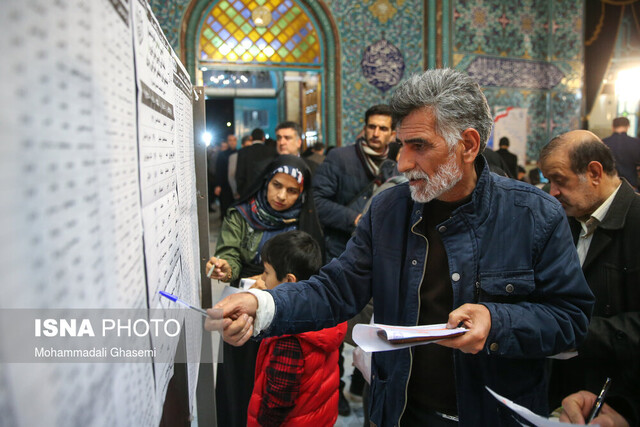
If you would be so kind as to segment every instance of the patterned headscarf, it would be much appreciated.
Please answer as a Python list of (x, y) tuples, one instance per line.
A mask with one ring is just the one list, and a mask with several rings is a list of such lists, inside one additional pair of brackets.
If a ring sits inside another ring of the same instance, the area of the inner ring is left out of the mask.
[[(259, 256), (263, 243), (276, 234), (293, 229), (298, 229), (309, 233), (320, 245), (324, 251), (324, 240), (321, 227), (317, 215), (313, 198), (311, 172), (304, 160), (297, 156), (289, 155), (280, 155), (267, 166), (260, 178), (253, 182), (244, 196), (234, 206), (252, 228), (264, 232), (258, 251), (253, 261), (256, 265), (261, 263)], [(301, 187), (301, 193), (292, 207), (284, 211), (275, 211), (269, 204), (266, 197), (268, 184), (276, 173), (285, 173), (293, 177)]]
[[(302, 173), (296, 168), (284, 165), (272, 171), (264, 181), (263, 186), (254, 197), (236, 207), (252, 228), (261, 231), (279, 230), (285, 227), (295, 224), (298, 220), (300, 213), (304, 191), (303, 183), (304, 181)], [(269, 184), (273, 178), (277, 173), (284, 173), (295, 178), (302, 190), (292, 207), (283, 211), (276, 211), (269, 203), (267, 197)]]
[[(270, 172), (264, 180), (262, 187), (255, 196), (243, 203), (236, 205), (237, 210), (253, 229), (264, 232), (258, 246), (258, 250), (252, 261), (257, 264), (261, 262), (260, 254), (264, 243), (277, 234), (298, 228), (298, 224), (302, 205), (305, 197), (303, 172), (293, 166), (284, 164), (278, 167)], [(284, 173), (294, 178), (300, 187), (301, 191), (293, 206), (283, 211), (276, 211), (269, 203), (267, 197), (269, 184), (273, 178), (277, 173)]]
[(284, 173), (289, 175), (293, 177), (298, 183), (301, 188), (304, 184), (304, 179), (303, 174), (298, 168), (286, 165), (282, 165), (275, 170), (271, 175), (271, 177), (278, 173)]

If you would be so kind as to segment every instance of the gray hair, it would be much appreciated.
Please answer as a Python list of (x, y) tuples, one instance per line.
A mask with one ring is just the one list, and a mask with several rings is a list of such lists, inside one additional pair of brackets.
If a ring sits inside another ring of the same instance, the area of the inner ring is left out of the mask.
[(460, 138), (461, 133), (468, 128), (474, 128), (480, 134), (480, 153), (484, 149), (491, 132), (493, 120), (488, 103), (477, 82), (464, 73), (451, 69), (433, 69), (414, 75), (399, 85), (390, 100), (390, 105), (399, 125), (405, 117), (415, 110), (427, 107), (434, 115), (436, 132), (444, 138), (449, 148), (453, 149)]

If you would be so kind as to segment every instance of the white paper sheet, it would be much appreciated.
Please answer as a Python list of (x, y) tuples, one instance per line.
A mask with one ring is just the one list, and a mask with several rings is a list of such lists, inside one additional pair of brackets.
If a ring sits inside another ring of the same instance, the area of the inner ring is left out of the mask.
[(142, 257), (142, 226), (140, 217), (137, 160), (134, 66), (128, 3), (105, 0), (87, 3), (79, 0), (64, 0), (53, 2), (32, 0), (7, 2), (0, 25), (12, 37), (4, 37), (0, 50), (3, 61), (0, 112), (3, 137), (1, 167), (3, 178), (0, 237), (8, 244), (0, 250), (0, 266), (7, 275), (5, 299), (14, 307), (70, 308), (75, 307), (139, 307), (146, 303)]
[(114, 392), (113, 405), (118, 421), (113, 426), (157, 426), (159, 420), (158, 415), (163, 410), (157, 406), (154, 387), (153, 368), (151, 363), (122, 363), (112, 365), (113, 386)]
[(255, 281), (257, 280), (244, 278), (240, 280), (240, 289), (245, 291), (251, 289), (251, 287), (257, 282)]
[(214, 305), (218, 302), (230, 295), (237, 293), (244, 292), (244, 290), (242, 289), (226, 285), (222, 289), (221, 295), (218, 301), (214, 302)]
[(578, 424), (563, 423), (541, 416), (534, 413), (528, 409), (511, 401), (495, 392), (488, 387), (486, 387), (489, 392), (501, 403), (518, 415), (537, 427), (561, 427), (574, 426)]
[[(3, 4), (0, 26), (8, 37), (1, 37), (0, 130), (2, 134), (0, 209), (0, 266), (5, 276), (0, 286), (3, 296), (3, 308), (91, 308), (146, 307), (138, 171), (134, 63), (129, 2), (117, 0), (84, 1), (80, 0), (39, 1), (35, 0), (11, 0)], [(156, 409), (151, 364), (137, 364), (138, 369), (121, 375), (127, 364), (2, 364), (1, 411), (14, 419), (1, 425), (127, 425), (152, 426), (158, 423), (141, 416), (140, 407)], [(115, 404), (117, 397), (138, 395), (137, 412), (127, 411)]]
[[(176, 161), (177, 171), (176, 176), (180, 218), (179, 229), (179, 242), (183, 277), (179, 297), (199, 307), (201, 301), (200, 286), (200, 267), (199, 236), (197, 212), (197, 195), (195, 171), (192, 88), (189, 76), (176, 55), (172, 52), (173, 64), (174, 103), (175, 132), (174, 136), (177, 152)], [(186, 316), (186, 341), (187, 361), (199, 360), (202, 341), (203, 325), (201, 321), (193, 316)], [(193, 410), (199, 367), (199, 363), (188, 363), (188, 376), (190, 409)]]
[[(151, 210), (157, 202), (164, 203), (157, 216), (147, 213), (147, 222), (154, 226), (166, 220), (172, 226), (150, 228), (149, 235), (154, 258), (147, 265), (153, 277), (150, 282), (176, 288), (171, 292), (195, 303), (199, 298), (199, 262), (196, 211), (192, 113), (188, 75), (169, 47), (145, 1), (135, 0), (5, 0), (0, 15), (0, 27), (5, 37), (0, 37), (0, 135), (0, 270), (4, 271), (0, 287), (3, 297), (1, 308), (145, 308), (147, 303), (141, 198)], [(0, 364), (0, 425), (132, 425), (144, 427), (158, 425), (165, 394), (157, 396), (152, 364)], [(166, 363), (157, 370), (157, 389), (163, 394), (174, 367)], [(187, 343), (199, 352), (201, 323), (197, 329), (187, 325)], [(148, 102), (139, 104), (136, 98), (136, 72), (147, 88)], [(197, 364), (189, 371), (190, 391), (195, 390)], [(141, 55), (137, 71), (134, 54)], [(143, 128), (139, 147), (138, 124)], [(138, 44), (134, 49), (135, 28)], [(133, 26), (134, 15), (140, 25)], [(4, 345), (0, 336), (0, 354)]]
[[(436, 342), (438, 337), (446, 338), (448, 336), (466, 332), (466, 328), (461, 328), (447, 329), (445, 324), (423, 325), (411, 327), (404, 327), (389, 325), (377, 324), (358, 324), (354, 327), (352, 335), (355, 343), (367, 352), (387, 351), (399, 349)], [(379, 331), (385, 331), (389, 337), (400, 338), (430, 337), (435, 339), (431, 341), (425, 341), (405, 343), (391, 343), (386, 339), (379, 336)]]
[(563, 352), (550, 356), (547, 357), (551, 359), (563, 360), (567, 360), (572, 358), (578, 356), (578, 351), (566, 351), (568, 352)]

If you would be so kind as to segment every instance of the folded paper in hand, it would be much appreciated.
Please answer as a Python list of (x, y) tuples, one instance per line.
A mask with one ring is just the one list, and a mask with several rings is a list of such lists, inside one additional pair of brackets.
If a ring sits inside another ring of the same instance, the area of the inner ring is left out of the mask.
[[(525, 424), (516, 419), (521, 425), (530, 425), (536, 427), (571, 427), (579, 424), (560, 423), (560, 421), (541, 416), (532, 412), (532, 411), (527, 408), (517, 404), (493, 391), (489, 387), (485, 386), (485, 387), (497, 400), (529, 423)], [(596, 425), (591, 427), (596, 427)]]
[(442, 339), (455, 337), (463, 334), (468, 330), (465, 328), (457, 328), (447, 329), (445, 324), (422, 325), (405, 327), (401, 326), (378, 324), (357, 324), (353, 330), (353, 340), (365, 351), (370, 352), (396, 350), (416, 345), (432, 343)]

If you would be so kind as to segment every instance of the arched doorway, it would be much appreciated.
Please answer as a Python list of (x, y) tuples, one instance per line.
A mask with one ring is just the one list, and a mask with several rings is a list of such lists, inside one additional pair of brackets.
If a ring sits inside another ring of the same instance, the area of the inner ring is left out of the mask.
[[(300, 97), (301, 106), (298, 121), (310, 129), (317, 128), (319, 137), (328, 145), (340, 145), (340, 96), (339, 49), (336, 27), (323, 1), (297, 0), (203, 0), (192, 3), (186, 13), (180, 42), (182, 55), (193, 80), (198, 83), (207, 79), (209, 93), (214, 96), (223, 95), (226, 82), (228, 96), (238, 99), (242, 96), (260, 94), (254, 98), (276, 100), (279, 118), (291, 117), (291, 113), (283, 110), (287, 93), (283, 90), (285, 82), (298, 82), (301, 88)], [(272, 21), (267, 27), (257, 28), (250, 13), (260, 6), (266, 6), (272, 13)], [(250, 80), (271, 81), (272, 86), (258, 88), (251, 86)], [(314, 95), (318, 99), (315, 115), (313, 104)], [(313, 142), (313, 131), (308, 135)], [(243, 92), (243, 87), (253, 91)], [(317, 47), (309, 46), (315, 41)], [(318, 118), (317, 123), (313, 123), (314, 117)], [(291, 39), (285, 41), (284, 34)]]

